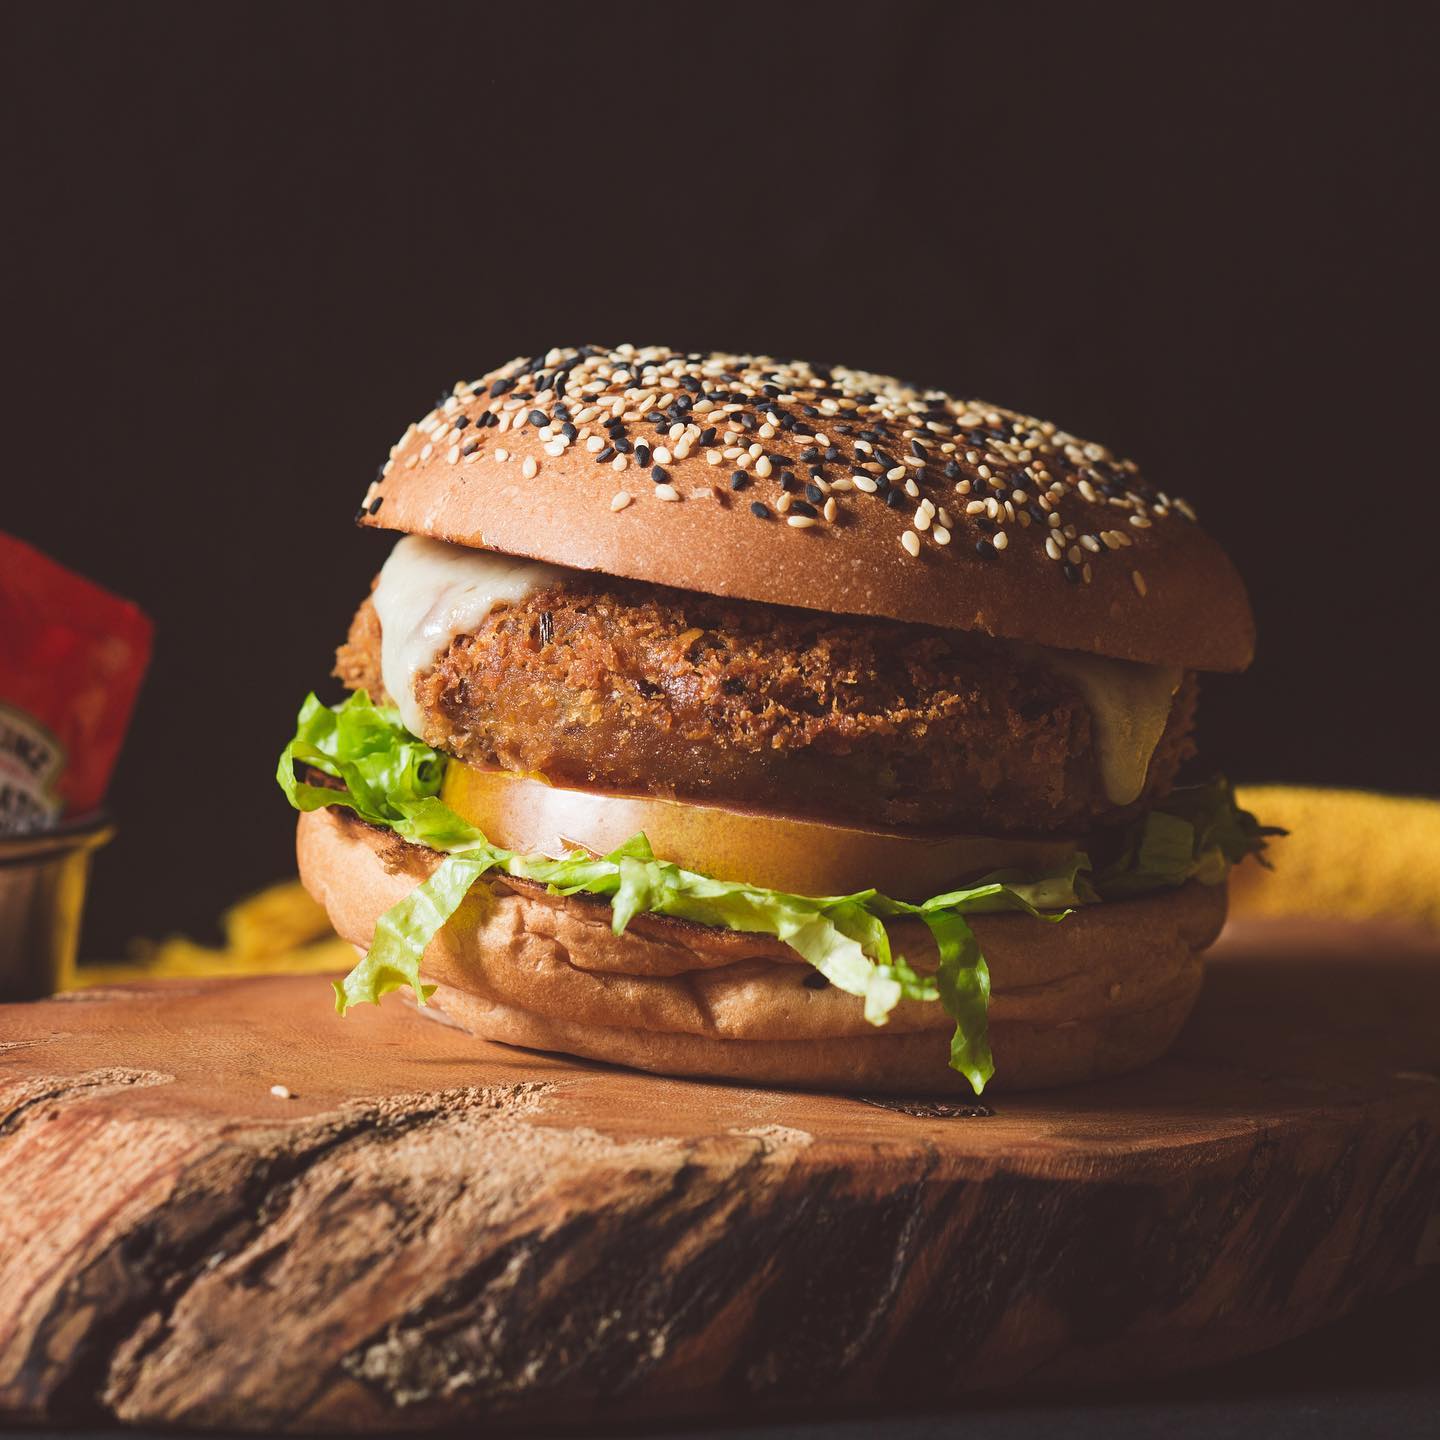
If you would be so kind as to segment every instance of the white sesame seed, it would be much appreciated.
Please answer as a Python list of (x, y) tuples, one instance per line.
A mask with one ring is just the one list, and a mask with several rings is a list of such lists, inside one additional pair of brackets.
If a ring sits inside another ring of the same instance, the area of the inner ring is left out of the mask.
[(997, 551), (1004, 550), (1008, 545), (1008, 537), (1006, 531), (1002, 530), (998, 530), (991, 538), (991, 542)]
[(533, 456), (527, 456), (523, 462), (521, 467), (524, 478), (529, 479), (534, 478), (538, 471), (538, 464)]
[(596, 453), (605, 447), (605, 441), (601, 436), (593, 435), (585, 440), (585, 446), (586, 450), (592, 453)]
[(822, 511), (824, 519), (828, 522), (834, 522), (837, 516), (838, 508), (835, 498), (832, 496), (826, 500)]
[(669, 484), (659, 484), (654, 487), (654, 495), (658, 500), (671, 502), (678, 501), (680, 496), (677, 490)]
[(1087, 534), (1080, 537), (1080, 544), (1093, 553), (1099, 552), (1102, 547), (1097, 538), (1091, 535)]
[(722, 461), (722, 456), (720, 452), (714, 449), (706, 451), (705, 455), (706, 463), (713, 466), (719, 465)]
[(628, 466), (629, 462), (629, 458), (626, 454), (622, 453), (615, 456), (610, 463), (612, 470), (618, 473), (624, 471)]
[(878, 488), (877, 483), (869, 477), (861, 475), (856, 475), (852, 477), (854, 487), (864, 493), (874, 494)]
[(1138, 594), (1142, 597), (1146, 596), (1148, 588), (1145, 580), (1141, 572), (1134, 570), (1131, 575), (1133, 585)]
[(553, 442), (544, 447), (546, 454), (553, 457), (557, 457), (563, 454), (566, 447), (564, 442)]
[(1062, 560), (1063, 552), (1053, 536), (1047, 536), (1045, 543), (1045, 549), (1046, 553), (1052, 560), (1057, 561)]
[(785, 514), (789, 511), (793, 502), (793, 496), (788, 492), (782, 492), (775, 503), (775, 507), (778, 513)]
[(762, 454), (755, 462), (754, 467), (755, 474), (763, 478), (769, 476), (772, 472), (772, 463), (768, 457)]
[(951, 531), (947, 526), (938, 524), (933, 527), (931, 533), (933, 538), (938, 545), (948, 545), (951, 540)]
[(787, 515), (786, 519), (787, 525), (793, 528), (808, 528), (813, 527), (816, 523), (815, 519), (811, 517), (802, 515)]
[(907, 529), (900, 537), (900, 543), (907, 553), (913, 557), (919, 556), (921, 546), (920, 537), (915, 531)]
[(885, 472), (885, 478), (893, 483), (904, 479), (906, 475), (906, 471), (904, 465), (898, 465)]
[(610, 502), (610, 510), (615, 511), (622, 510), (632, 503), (633, 497), (629, 492), (621, 490), (615, 493)]
[(509, 451), (502, 447), (497, 447), (493, 453), (493, 458), (498, 462), (506, 462), (509, 458)]
[(1151, 522), (1146, 516), (1138, 514), (1132, 514), (1129, 518), (1129, 523), (1136, 528), (1151, 528)]
[(293, 1098), (293, 1094), (287, 1086), (278, 1083), (270, 1086), (270, 1094), (277, 1099), (287, 1100)]

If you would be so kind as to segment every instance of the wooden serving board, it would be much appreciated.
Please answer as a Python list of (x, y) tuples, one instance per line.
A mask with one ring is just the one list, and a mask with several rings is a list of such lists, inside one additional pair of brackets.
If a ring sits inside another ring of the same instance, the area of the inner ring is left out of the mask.
[(0, 1010), (0, 1417), (272, 1430), (431, 1429), (487, 1421), (572, 1423), (948, 1402), (983, 1387), (1120, 1381), (1213, 1362), (1267, 1346), (1339, 1316), (1360, 1299), (1406, 1284), (1440, 1258), (1440, 945), (1400, 931), (1273, 923), (1232, 929), (1217, 950), (1202, 1004), (1172, 1057), (1140, 1075), (1069, 1091), (995, 1099), (989, 1108), (844, 1098), (661, 1079), (479, 1043), (395, 1000), (341, 1022), (316, 978), (181, 982), (107, 989)]

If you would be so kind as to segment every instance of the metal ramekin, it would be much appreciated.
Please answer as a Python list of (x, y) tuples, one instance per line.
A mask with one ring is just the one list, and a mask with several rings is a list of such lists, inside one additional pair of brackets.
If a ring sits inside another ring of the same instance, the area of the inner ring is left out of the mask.
[(107, 815), (95, 814), (62, 823), (53, 829), (17, 835), (0, 835), (0, 1002), (40, 998), (63, 988), (74, 971), (92, 852), (112, 838), (115, 828)]

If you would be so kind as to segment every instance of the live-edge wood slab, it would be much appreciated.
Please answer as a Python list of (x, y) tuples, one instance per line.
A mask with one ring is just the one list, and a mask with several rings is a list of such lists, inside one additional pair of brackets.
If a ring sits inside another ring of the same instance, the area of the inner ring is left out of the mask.
[(324, 982), (307, 976), (110, 988), (0, 1011), (0, 1419), (93, 1420), (261, 1430), (425, 1429), (488, 1422), (605, 1421), (945, 1401), (981, 1387), (1118, 1381), (1221, 1360), (1284, 1340), (1412, 1279), (1440, 1256), (1440, 947), (1400, 931), (1274, 924), (1230, 931), (1217, 951), (1201, 1006), (1172, 1057), (1142, 1074), (1072, 1091), (994, 1099), (989, 1108), (857, 1099), (672, 1081), (479, 1043), (396, 1000), (337, 1019)]

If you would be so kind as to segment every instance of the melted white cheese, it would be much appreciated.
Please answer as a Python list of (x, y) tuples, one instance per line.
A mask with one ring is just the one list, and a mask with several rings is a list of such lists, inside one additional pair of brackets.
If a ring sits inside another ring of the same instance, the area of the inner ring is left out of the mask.
[(423, 715), (414, 695), (418, 676), (432, 668), (456, 636), (473, 633), (498, 602), (516, 603), (567, 573), (556, 567), (416, 536), (405, 536), (398, 542), (382, 569), (373, 599), (382, 630), (381, 661), (382, 679), (408, 730), (422, 736)]
[(1106, 798), (1116, 805), (1126, 805), (1138, 798), (1145, 786), (1150, 761), (1166, 727), (1184, 671), (1177, 667), (1161, 667), (1068, 651), (1031, 647), (1030, 653), (1051, 670), (1074, 683), (1083, 695), (1092, 716), (1092, 736)]

